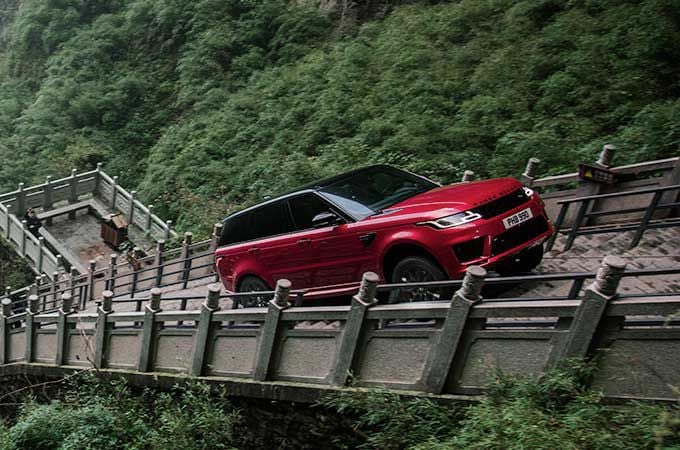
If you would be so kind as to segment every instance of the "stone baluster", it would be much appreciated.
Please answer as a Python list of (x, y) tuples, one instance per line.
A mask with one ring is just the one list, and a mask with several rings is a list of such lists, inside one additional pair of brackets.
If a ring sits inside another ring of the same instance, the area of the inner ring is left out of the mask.
[(585, 291), (584, 296), (575, 313), (564, 348), (562, 358), (581, 357), (587, 356), (597, 329), (602, 320), (608, 302), (615, 298), (619, 282), (626, 267), (626, 262), (618, 256), (608, 256), (603, 259), (594, 281)]
[(152, 348), (157, 327), (155, 323), (155, 315), (161, 311), (161, 299), (162, 291), (157, 288), (151, 289), (151, 296), (148, 303), (145, 307), (144, 316), (144, 320), (142, 328), (138, 365), (137, 370), (140, 372), (146, 372), (150, 370), (152, 365), (151, 357), (152, 355)]
[(596, 163), (598, 165), (607, 168), (611, 166), (615, 152), (616, 152), (617, 148), (615, 145), (609, 144), (605, 144), (603, 148)]
[(461, 181), (464, 182), (469, 182), (474, 180), (474, 172), (470, 170), (465, 170)]
[(93, 363), (97, 369), (103, 368), (106, 365), (104, 359), (106, 338), (112, 325), (108, 323), (107, 317), (113, 312), (112, 306), (113, 302), (113, 292), (109, 291), (104, 291), (102, 294), (102, 301), (97, 310), (97, 319), (95, 333), (95, 353)]
[(340, 346), (338, 350), (333, 370), (329, 377), (331, 384), (340, 386), (345, 385), (349, 376), (358, 346), (360, 337), (366, 326), (366, 316), (370, 307), (377, 303), (375, 297), (379, 276), (373, 272), (367, 272), (363, 274), (361, 283), (358, 294), (353, 297), (350, 310), (347, 316), (340, 340)]
[(522, 183), (531, 188), (536, 177), (538, 166), (540, 163), (540, 159), (533, 157), (528, 160), (524, 173), (521, 175), (520, 180)]
[(191, 375), (196, 376), (201, 376), (204, 370), (206, 353), (211, 332), (215, 328), (211, 321), (213, 313), (219, 310), (219, 305), (221, 285), (215, 284), (211, 284), (208, 288), (208, 292), (206, 300), (201, 307), (201, 312), (195, 334), (193, 349), (193, 358), (191, 370)]
[(487, 272), (484, 268), (477, 266), (470, 266), (466, 271), (461, 288), (455, 294), (452, 300), (445, 320), (428, 355), (424, 372), (419, 384), (421, 385), (423, 390), (433, 393), (442, 393), (453, 362), (463, 337), (464, 332), (468, 323), (468, 317), (474, 305), (481, 300), (481, 292)]
[(68, 316), (73, 313), (73, 300), (71, 295), (67, 291), (61, 295), (61, 305), (57, 312), (57, 346), (55, 362), (56, 365), (62, 365), (66, 364), (67, 360), (68, 343), (71, 326), (68, 322)]
[(257, 359), (254, 374), (255, 380), (262, 381), (267, 379), (271, 368), (271, 362), (277, 336), (280, 330), (280, 320), (282, 312), (290, 306), (288, 299), (290, 294), (291, 286), (291, 281), (284, 279), (280, 279), (277, 283), (274, 298), (268, 305), (268, 309), (264, 324), (261, 329), (258, 341)]

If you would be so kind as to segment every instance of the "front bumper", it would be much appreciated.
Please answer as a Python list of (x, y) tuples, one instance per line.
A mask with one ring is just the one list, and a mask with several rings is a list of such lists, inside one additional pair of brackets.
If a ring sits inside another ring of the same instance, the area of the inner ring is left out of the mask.
[[(460, 278), (469, 265), (491, 266), (526, 249), (542, 244), (554, 232), (554, 227), (547, 217), (539, 199), (535, 198), (525, 204), (492, 218), (478, 220), (462, 227), (456, 227), (449, 229), (432, 231), (438, 234), (438, 244), (435, 252), (440, 262), (451, 278)], [(527, 221), (509, 228), (505, 227), (503, 220), (527, 208), (531, 208), (532, 218)]]

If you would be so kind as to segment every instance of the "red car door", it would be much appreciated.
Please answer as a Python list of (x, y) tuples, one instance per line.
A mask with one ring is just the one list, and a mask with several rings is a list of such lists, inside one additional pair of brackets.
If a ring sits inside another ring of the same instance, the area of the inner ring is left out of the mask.
[(352, 223), (343, 223), (316, 228), (312, 227), (314, 217), (333, 210), (330, 204), (314, 193), (308, 193), (289, 199), (289, 203), (298, 240), (300, 259), (310, 271), (313, 286), (321, 286), (354, 282), (358, 282), (365, 267), (372, 258), (367, 246), (362, 243), (356, 224)]
[(256, 209), (250, 213), (249, 232), (262, 239), (252, 242), (247, 251), (259, 267), (267, 282), (274, 286), (276, 281), (283, 278), (290, 280), (295, 288), (309, 287), (312, 283), (311, 273), (299, 258), (300, 238), (292, 234), (293, 230), (287, 205), (282, 200)]

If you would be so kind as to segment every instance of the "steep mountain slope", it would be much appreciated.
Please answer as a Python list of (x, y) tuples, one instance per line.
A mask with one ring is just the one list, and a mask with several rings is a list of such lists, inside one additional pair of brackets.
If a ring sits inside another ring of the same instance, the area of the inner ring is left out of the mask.
[(204, 229), (228, 211), (312, 179), (368, 163), (388, 162), (446, 181), (457, 179), (465, 168), (484, 176), (518, 174), (529, 156), (541, 157), (546, 174), (571, 169), (582, 154), (590, 157), (605, 140), (622, 146), (617, 163), (676, 154), (680, 137), (680, 3), (676, 0), (625, 1), (505, 0), (438, 2), (359, 2), (364, 9), (343, 8), (353, 2), (287, 2), (283, 0), (115, 0), (24, 0), (19, 8), (10, 0), (0, 0), (0, 189), (11, 189), (16, 183), (105, 162), (108, 172), (121, 173), (121, 180), (185, 228)]

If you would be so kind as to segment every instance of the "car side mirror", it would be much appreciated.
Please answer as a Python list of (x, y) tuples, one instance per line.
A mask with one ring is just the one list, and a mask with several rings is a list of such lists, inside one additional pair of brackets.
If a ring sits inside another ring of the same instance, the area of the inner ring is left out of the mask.
[(336, 225), (342, 222), (342, 219), (336, 214), (330, 211), (326, 211), (316, 215), (312, 220), (312, 226), (315, 228), (321, 228)]

